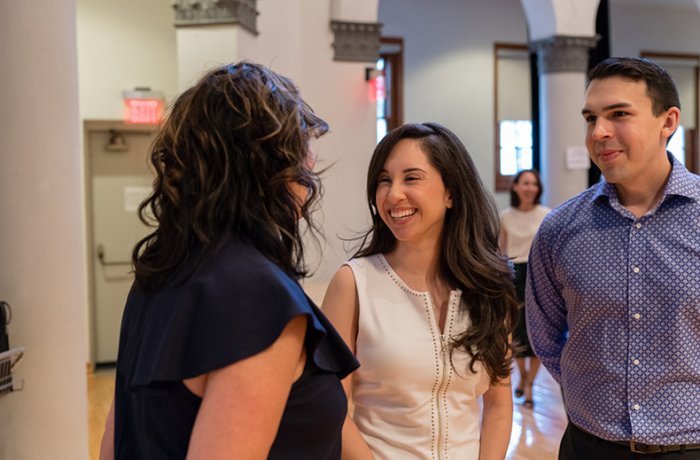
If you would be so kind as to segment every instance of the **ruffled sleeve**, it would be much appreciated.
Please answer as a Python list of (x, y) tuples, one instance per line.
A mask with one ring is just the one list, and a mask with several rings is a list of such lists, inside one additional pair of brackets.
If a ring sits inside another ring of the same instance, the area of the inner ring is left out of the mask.
[(174, 381), (194, 377), (226, 366), (261, 352), (274, 342), (291, 319), (299, 315), (307, 315), (309, 319), (305, 344), (307, 352), (320, 369), (343, 377), (358, 367), (358, 363), (338, 334), (320, 311), (304, 293), (298, 283), (287, 276), (282, 270), (252, 247), (239, 242), (230, 242), (183, 281), (153, 292), (145, 293), (135, 286), (129, 295), (122, 322), (118, 367), (125, 377), (128, 386), (141, 386), (160, 381)]

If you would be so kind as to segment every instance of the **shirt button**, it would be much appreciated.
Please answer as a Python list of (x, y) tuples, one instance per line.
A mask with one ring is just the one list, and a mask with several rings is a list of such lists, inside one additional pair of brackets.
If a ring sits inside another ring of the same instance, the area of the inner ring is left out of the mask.
[(641, 317), (642, 316), (638, 313), (636, 313), (633, 315), (634, 319), (639, 320)]
[(635, 224), (635, 228), (640, 229), (642, 226), (642, 224), (638, 222), (638, 223)]
[(639, 365), (640, 363), (641, 362), (637, 359), (634, 359), (633, 362), (635, 365)]
[(634, 273), (638, 273), (640, 272), (640, 268), (638, 267), (634, 267), (633, 270)]
[(636, 404), (632, 406), (632, 409), (637, 410), (641, 409), (640, 408), (640, 405)]

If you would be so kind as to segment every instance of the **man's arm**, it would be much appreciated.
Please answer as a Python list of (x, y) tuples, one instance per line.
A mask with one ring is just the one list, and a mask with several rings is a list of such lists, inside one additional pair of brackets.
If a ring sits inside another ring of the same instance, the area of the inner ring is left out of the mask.
[(566, 341), (568, 328), (566, 314), (566, 306), (561, 291), (561, 287), (556, 280), (553, 261), (554, 255), (551, 249), (552, 243), (557, 232), (545, 223), (538, 232), (533, 242), (528, 262), (526, 295), (525, 300), (527, 327), (530, 343), (535, 353), (556, 381), (561, 384), (561, 375), (560, 360), (562, 351)]

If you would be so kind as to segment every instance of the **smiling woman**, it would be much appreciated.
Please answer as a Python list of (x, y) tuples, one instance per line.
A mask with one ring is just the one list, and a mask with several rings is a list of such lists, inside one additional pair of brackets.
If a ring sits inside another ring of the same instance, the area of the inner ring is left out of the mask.
[(432, 165), (421, 148), (418, 140), (405, 139), (397, 143), (387, 159), (378, 180), (376, 195), (376, 205), (381, 218), (391, 230), (396, 239), (411, 245), (437, 245), (442, 231), (446, 210), (452, 207), (451, 195), (446, 189), (439, 171)]
[[(363, 365), (344, 385), (354, 404), (354, 415), (344, 424), (343, 453), (348, 458), (400, 459), (415, 458), (504, 459), (512, 423), (512, 402), (509, 377), (510, 359), (508, 336), (514, 319), (516, 302), (507, 261), (498, 254), (498, 222), (495, 207), (480, 179), (469, 153), (456, 135), (443, 126), (433, 123), (404, 125), (388, 133), (375, 149), (368, 169), (367, 197), (373, 224), (356, 256), (339, 269), (329, 286), (322, 307)], [(485, 408), (480, 422), (479, 400)]]

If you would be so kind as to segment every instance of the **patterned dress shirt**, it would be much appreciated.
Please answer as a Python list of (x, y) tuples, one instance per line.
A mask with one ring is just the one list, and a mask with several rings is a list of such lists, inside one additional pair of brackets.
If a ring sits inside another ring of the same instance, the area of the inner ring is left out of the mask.
[(574, 424), (603, 439), (666, 445), (700, 443), (700, 177), (691, 174), (669, 154), (672, 170), (659, 205), (638, 219), (621, 205), (614, 186), (603, 181), (557, 208), (546, 217), (534, 241), (529, 259), (526, 313), (531, 344), (544, 365), (561, 385), (568, 414)]

